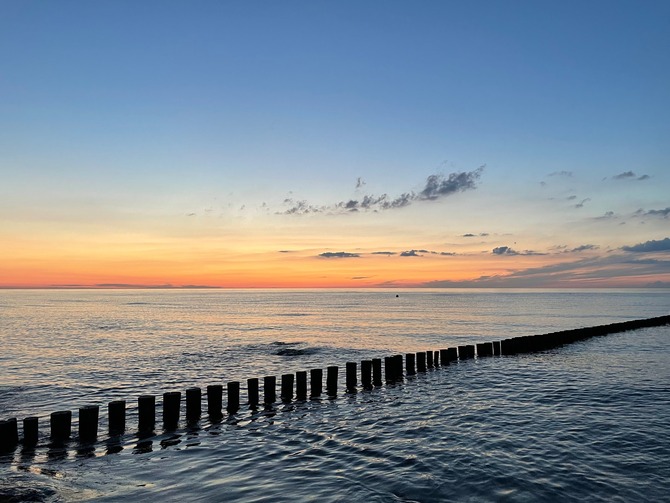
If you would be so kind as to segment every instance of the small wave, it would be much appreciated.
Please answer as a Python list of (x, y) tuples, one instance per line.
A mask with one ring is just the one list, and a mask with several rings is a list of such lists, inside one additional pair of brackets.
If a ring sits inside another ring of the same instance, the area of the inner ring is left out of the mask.
[(271, 345), (276, 346), (289, 346), (298, 345), (302, 343), (300, 342), (292, 342), (274, 341), (276, 342), (272, 342)]
[(319, 351), (315, 348), (308, 348), (300, 349), (288, 348), (284, 348), (286, 349), (281, 349), (275, 352), (275, 355), (293, 357), (297, 356), (310, 355)]
[(310, 316), (310, 314), (308, 313), (280, 313), (282, 314), (277, 314), (278, 317), (299, 317)]

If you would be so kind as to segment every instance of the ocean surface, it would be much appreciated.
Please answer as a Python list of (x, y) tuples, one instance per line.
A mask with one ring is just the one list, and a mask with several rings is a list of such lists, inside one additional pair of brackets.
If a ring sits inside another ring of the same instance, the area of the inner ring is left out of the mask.
[[(170, 392), (241, 380), (244, 403), (246, 378), (289, 373), (373, 358), (670, 314), (670, 290), (376, 290), (0, 290), (0, 419), (40, 416), (40, 438), (37, 448), (0, 455), (0, 501), (338, 501), (421, 502), (454, 501), (670, 501), (670, 326), (607, 335), (532, 355), (468, 359), (368, 391), (345, 393), (341, 373), (338, 397), (280, 403), (253, 411), (245, 407), (217, 423), (205, 416), (196, 424), (181, 423), (175, 432), (163, 432), (159, 423), (155, 436), (139, 439), (135, 432), (137, 396)], [(62, 448), (48, 444), (49, 413), (73, 409), (73, 432), (77, 432), (77, 408), (93, 404), (102, 406), (99, 442), (85, 447), (74, 440)], [(128, 428), (123, 437), (107, 438), (106, 403), (118, 399), (128, 400)]]

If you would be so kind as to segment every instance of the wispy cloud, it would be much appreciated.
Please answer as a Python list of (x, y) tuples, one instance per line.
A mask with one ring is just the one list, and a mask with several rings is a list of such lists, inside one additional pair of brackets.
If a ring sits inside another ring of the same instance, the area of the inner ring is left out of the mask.
[[(434, 201), (456, 193), (475, 189), (485, 166), (481, 167), (473, 171), (452, 173), (447, 176), (439, 174), (431, 175), (426, 179), (423, 189), (418, 192), (412, 191), (406, 192), (394, 197), (387, 194), (378, 195), (365, 195), (361, 198), (343, 201), (330, 205), (319, 206), (310, 204), (307, 200), (295, 200), (291, 198), (284, 199), (284, 204), (290, 207), (280, 213), (291, 215), (301, 215), (313, 213), (342, 213), (364, 211), (382, 211), (402, 208), (418, 201)], [(357, 190), (365, 184), (360, 177), (356, 185)]]
[(652, 240), (630, 246), (625, 246), (621, 247), (622, 250), (630, 252), (639, 253), (659, 252), (670, 251), (670, 238), (666, 238), (661, 240)]
[(646, 180), (650, 178), (648, 174), (638, 175), (632, 171), (627, 171), (610, 177), (615, 180), (634, 180), (641, 181)]
[(549, 177), (572, 177), (574, 172), (570, 171), (563, 170), (561, 171), (556, 171), (552, 172), (547, 175)]
[(582, 208), (584, 205), (586, 203), (592, 200), (589, 198), (585, 198), (578, 203), (573, 206), (576, 208)]
[(351, 253), (341, 251), (343, 252), (325, 252), (318, 255), (319, 257), (326, 258), (356, 258), (360, 257), (360, 255), (356, 253)]
[(663, 218), (668, 218), (670, 215), (670, 207), (666, 207), (666, 208), (658, 210), (650, 210), (646, 211), (642, 209), (640, 209), (635, 212), (635, 216), (653, 216), (651, 217), (659, 216)]
[(503, 256), (528, 255), (547, 255), (544, 253), (538, 252), (531, 250), (517, 251), (513, 249), (508, 246), (500, 246), (493, 249), (491, 253), (494, 255)]
[(386, 251), (377, 251), (370, 254), (375, 255), (383, 255), (390, 256), (398, 254), (396, 252)]

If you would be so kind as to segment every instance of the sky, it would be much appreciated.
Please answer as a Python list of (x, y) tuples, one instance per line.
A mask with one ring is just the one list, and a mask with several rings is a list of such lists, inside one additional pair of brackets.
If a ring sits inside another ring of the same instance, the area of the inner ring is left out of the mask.
[(0, 287), (348, 287), (517, 287), (521, 288), (670, 287), (670, 1), (397, 1), (393, 0), (335, 1), (75, 1), (1, 0), (0, 5)]

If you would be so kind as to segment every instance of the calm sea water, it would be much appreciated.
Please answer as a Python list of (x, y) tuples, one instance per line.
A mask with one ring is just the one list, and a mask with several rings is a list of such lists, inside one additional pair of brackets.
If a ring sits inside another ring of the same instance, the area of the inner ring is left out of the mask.
[(48, 413), (125, 398), (130, 405), (128, 434), (112, 443), (103, 436), (93, 450), (72, 443), (65, 449), (51, 448), (44, 436), (35, 450), (0, 456), (0, 502), (12, 497), (19, 501), (131, 500), (246, 501), (670, 501), (670, 326), (610, 335), (539, 354), (469, 360), (407, 379), (403, 383), (328, 399), (282, 404), (256, 412), (245, 410), (214, 424), (204, 417), (198, 425), (140, 440), (133, 434), (135, 399), (141, 394), (163, 392), (337, 365), (362, 359), (669, 314), (669, 290), (599, 291), (393, 290), (322, 291), (240, 290), (120, 291), (0, 291), (0, 418), (40, 416), (42, 433), (48, 432)]

